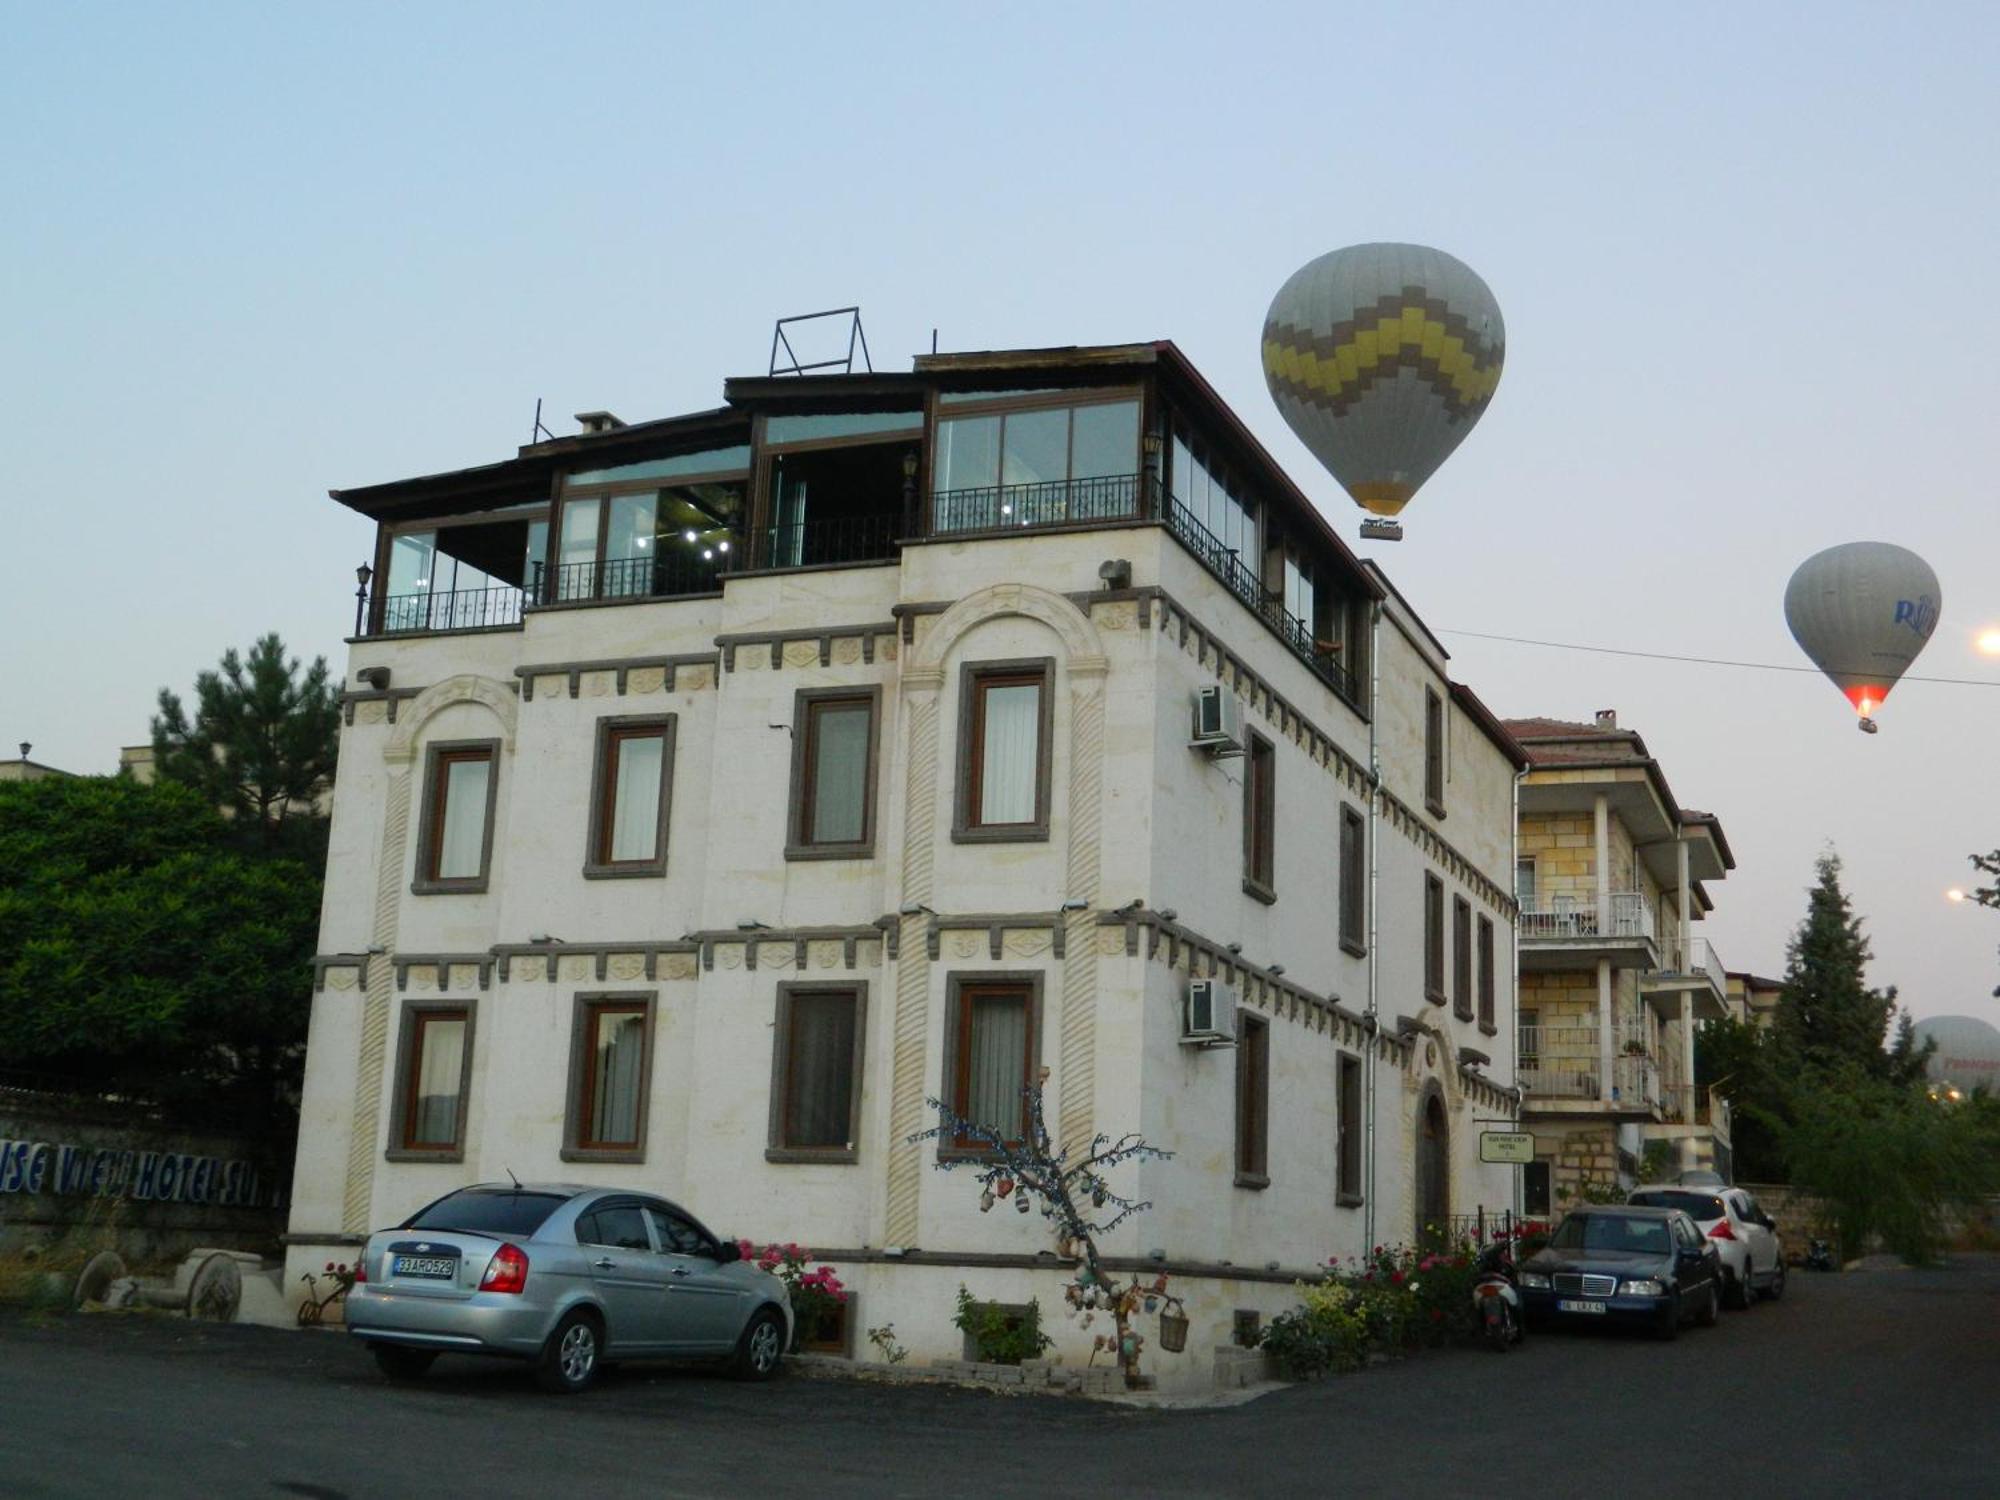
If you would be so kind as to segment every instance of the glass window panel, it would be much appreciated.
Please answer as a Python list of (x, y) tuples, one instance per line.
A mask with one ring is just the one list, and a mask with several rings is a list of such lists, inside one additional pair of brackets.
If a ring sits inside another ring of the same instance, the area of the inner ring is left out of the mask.
[(1031, 823), (1036, 820), (1041, 687), (1038, 683), (989, 685), (982, 688), (982, 759), (977, 822), (982, 825)]
[(1173, 440), (1171, 483), (1173, 493), (1190, 511), (1196, 520), (1205, 523), (1206, 515), (1205, 492), (1197, 502), (1196, 485), (1201, 482), (1192, 454), (1184, 442), (1178, 436)]
[(616, 736), (611, 742), (615, 768), (610, 826), (609, 857), (612, 862), (655, 860), (658, 856), (658, 823), (665, 740), (662, 734)]
[(532, 588), (538, 578), (546, 569), (549, 531), (549, 522), (545, 519), (539, 519), (528, 523), (522, 579), (525, 586)]
[(995, 486), (999, 481), (999, 444), (1001, 420), (996, 414), (952, 420), (939, 423), (935, 489), (943, 491)]
[(459, 1141), (459, 1105), (466, 1022), (461, 1017), (431, 1016), (419, 1021), (412, 1117), (407, 1132), (409, 1144), (416, 1147), (453, 1147)]
[(570, 489), (593, 484), (604, 484), (714, 473), (719, 474), (748, 469), (751, 449), (746, 445), (700, 451), (616, 467), (573, 473), (567, 477), (566, 484)]
[(991, 1129), (1007, 1140), (1021, 1136), (1028, 1036), (1028, 1006), (1021, 996), (975, 994), (967, 997), (969, 1038), (964, 1118), (970, 1123)]
[(400, 533), (393, 538), (387, 593), (391, 596), (405, 595), (422, 591), (431, 585), (434, 568), (436, 536), (434, 532)]
[(808, 842), (819, 844), (858, 842), (866, 836), (867, 770), (872, 709), (868, 703), (821, 705), (814, 710), (812, 721), (813, 784), (811, 794), (812, 821)]
[(611, 496), (605, 548), (603, 593), (608, 596), (651, 594), (657, 536), (657, 494), (653, 492)]
[(1042, 394), (1045, 388), (1020, 388), (1004, 390), (979, 390), (941, 393), (939, 397), (940, 405), (949, 406)]
[(772, 445), (802, 441), (871, 434), (898, 435), (921, 431), (924, 419), (922, 412), (868, 412), (859, 413), (771, 416), (766, 421), (765, 442)]
[(800, 1148), (843, 1148), (849, 1145), (856, 1018), (854, 996), (844, 993), (797, 993), (789, 1001), (789, 1033), (787, 1146)]
[(1074, 438), (1070, 477), (1077, 479), (1131, 475), (1139, 469), (1139, 407), (1136, 401), (1079, 407), (1074, 410)]
[(1008, 486), (1062, 481), (1067, 477), (1070, 412), (1065, 408), (1051, 411), (1012, 412), (1006, 416), (1003, 440), (1001, 482)]
[(588, 1123), (591, 1145), (637, 1145), (640, 1086), (644, 1046), (644, 1013), (600, 1008), (591, 1012), (594, 1082), (591, 1117)]
[(437, 856), (436, 879), (478, 878), (482, 871), (491, 762), (487, 757), (450, 759), (445, 765), (443, 795), (445, 800)]
[(600, 502), (596, 499), (566, 502), (562, 510), (557, 597), (561, 599), (591, 597), (596, 591), (596, 568)]

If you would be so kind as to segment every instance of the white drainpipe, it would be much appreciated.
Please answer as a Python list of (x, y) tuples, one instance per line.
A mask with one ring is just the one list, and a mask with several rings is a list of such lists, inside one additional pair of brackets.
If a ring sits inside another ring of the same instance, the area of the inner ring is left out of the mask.
[(1378, 994), (1379, 913), (1378, 886), (1380, 873), (1377, 832), (1381, 785), (1379, 733), (1380, 697), (1379, 640), (1383, 606), (1379, 599), (1372, 607), (1370, 626), (1369, 764), (1370, 790), (1368, 805), (1367, 840), (1369, 859), (1367, 989), (1366, 1014), (1371, 1024), (1364, 1060), (1364, 1136), (1365, 1140), (1364, 1245), (1370, 1247), (1376, 1244), (1376, 1070), (1380, 1028)]

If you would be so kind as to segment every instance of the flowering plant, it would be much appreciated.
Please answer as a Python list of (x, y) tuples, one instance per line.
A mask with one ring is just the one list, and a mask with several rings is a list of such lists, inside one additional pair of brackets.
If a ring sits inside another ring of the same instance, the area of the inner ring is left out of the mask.
[(794, 1344), (818, 1337), (829, 1317), (848, 1302), (850, 1294), (830, 1264), (813, 1264), (813, 1251), (794, 1242), (772, 1243), (760, 1248), (747, 1239), (737, 1241), (742, 1258), (756, 1264), (759, 1269), (778, 1277), (786, 1285), (794, 1315)]

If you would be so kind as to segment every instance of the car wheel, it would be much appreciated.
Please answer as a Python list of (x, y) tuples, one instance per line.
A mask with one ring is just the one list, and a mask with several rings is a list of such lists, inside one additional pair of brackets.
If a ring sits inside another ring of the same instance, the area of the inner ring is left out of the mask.
[(577, 1394), (588, 1388), (597, 1377), (602, 1346), (602, 1326), (592, 1313), (579, 1309), (570, 1312), (559, 1322), (544, 1346), (535, 1368), (536, 1381), (544, 1391), (560, 1394)]
[(1680, 1333), (1681, 1313), (1681, 1304), (1677, 1293), (1670, 1302), (1662, 1318), (1655, 1326), (1654, 1331), (1655, 1337), (1663, 1341), (1671, 1341), (1677, 1339)]
[(1749, 1309), (1754, 1299), (1747, 1271), (1741, 1276), (1732, 1274), (1727, 1278), (1728, 1286), (1728, 1302), (1731, 1307), (1740, 1311)]
[(436, 1351), (379, 1343), (370, 1346), (372, 1355), (381, 1373), (392, 1380), (409, 1381), (421, 1378), (433, 1364), (437, 1356)]
[(1763, 1293), (1769, 1300), (1776, 1301), (1782, 1298), (1785, 1286), (1786, 1268), (1781, 1258), (1773, 1271), (1772, 1279)]
[(755, 1381), (770, 1380), (777, 1372), (782, 1360), (785, 1339), (783, 1319), (776, 1309), (765, 1306), (754, 1315), (742, 1333), (732, 1361), (732, 1369), (737, 1378)]
[(1718, 1286), (1711, 1281), (1696, 1320), (1699, 1327), (1715, 1327), (1718, 1321), (1720, 1294)]

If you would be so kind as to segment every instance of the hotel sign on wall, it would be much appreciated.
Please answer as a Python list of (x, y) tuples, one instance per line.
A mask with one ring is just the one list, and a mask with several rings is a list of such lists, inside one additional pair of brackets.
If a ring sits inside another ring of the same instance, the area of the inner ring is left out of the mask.
[(254, 1163), (189, 1153), (93, 1147), (87, 1145), (0, 1139), (0, 1194), (45, 1193), (64, 1196), (122, 1197), (137, 1201), (185, 1203), (229, 1207), (266, 1206), (273, 1200)]
[(1486, 1131), (1480, 1135), (1480, 1158), (1483, 1163), (1516, 1164), (1531, 1164), (1535, 1158), (1535, 1138), (1532, 1133)]

